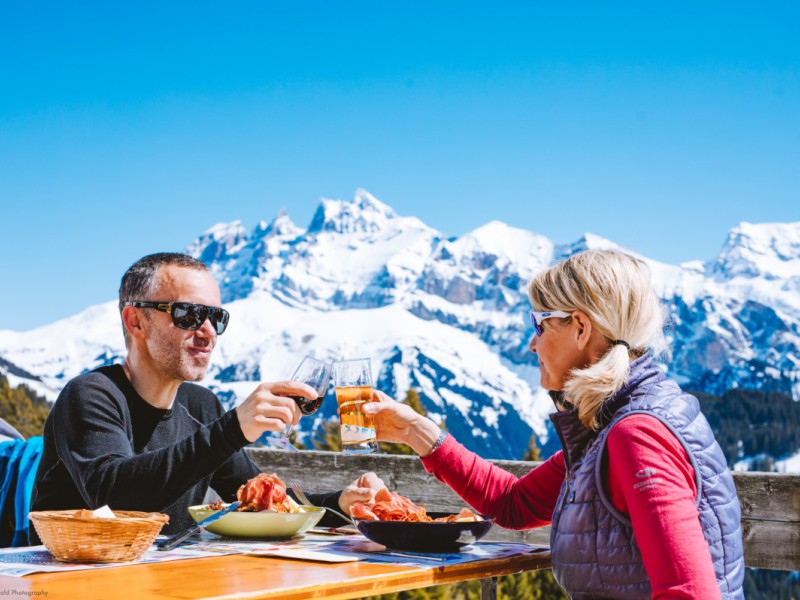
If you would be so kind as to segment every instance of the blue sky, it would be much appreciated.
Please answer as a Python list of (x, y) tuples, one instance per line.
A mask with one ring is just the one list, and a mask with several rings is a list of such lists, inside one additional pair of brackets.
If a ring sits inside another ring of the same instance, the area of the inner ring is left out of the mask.
[(285, 207), (295, 222), (305, 227), (321, 197), (348, 198), (362, 186), (404, 215), (413, 215), (449, 235), (459, 235), (495, 218), (567, 243), (588, 230), (665, 263), (713, 258), (736, 222), (800, 221), (800, 5), (793, 2), (607, 3), (334, 2), (291, 3), (4, 3), (0, 8), (0, 273), (4, 283), (15, 282), (13, 293), (0, 294), (0, 329), (28, 330), (115, 297), (120, 275), (136, 258), (153, 251), (183, 249), (212, 224), (239, 219), (248, 229)]

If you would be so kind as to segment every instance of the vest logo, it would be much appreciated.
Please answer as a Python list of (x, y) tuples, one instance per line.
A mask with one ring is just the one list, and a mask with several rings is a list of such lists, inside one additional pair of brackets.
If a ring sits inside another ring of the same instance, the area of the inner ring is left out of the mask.
[(635, 477), (642, 479), (651, 477), (656, 474), (656, 470), (652, 468), (646, 468), (640, 470), (636, 472)]

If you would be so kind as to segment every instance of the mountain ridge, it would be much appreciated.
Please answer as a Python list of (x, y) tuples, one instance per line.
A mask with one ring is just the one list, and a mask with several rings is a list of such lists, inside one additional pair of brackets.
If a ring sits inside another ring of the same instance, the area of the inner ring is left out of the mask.
[[(612, 241), (588, 232), (572, 243), (559, 244), (540, 234), (494, 220), (458, 237), (448, 237), (414, 217), (403, 217), (362, 188), (351, 201), (323, 199), (306, 229), (295, 225), (285, 210), (247, 230), (240, 221), (212, 225), (186, 251), (209, 264), (233, 319), (215, 354), (206, 382), (228, 405), (243, 399), (259, 379), (283, 378), (299, 354), (312, 351), (327, 358), (372, 356), (375, 379), (390, 393), (401, 396), (410, 385), (419, 388), (422, 402), (472, 449), (497, 458), (521, 457), (532, 431), (544, 441), (548, 435), (546, 414), (553, 406), (538, 385), (538, 365), (527, 347), (530, 335), (526, 286), (531, 276), (555, 262), (587, 248), (621, 248)], [(800, 223), (741, 224), (731, 231), (716, 259), (672, 265), (642, 257), (651, 267), (654, 286), (668, 308), (668, 353), (661, 358), (669, 374), (686, 387), (718, 395), (734, 387), (780, 391), (799, 398), (800, 302), (795, 298), (800, 275)], [(52, 399), (68, 378), (125, 356), (115, 301), (92, 306), (72, 317), (26, 332), (0, 331), (0, 358), (40, 381), (9, 373), (10, 380), (28, 385)], [(335, 403), (326, 402), (319, 416), (301, 420), (301, 430), (308, 432), (317, 421), (335, 412)]]

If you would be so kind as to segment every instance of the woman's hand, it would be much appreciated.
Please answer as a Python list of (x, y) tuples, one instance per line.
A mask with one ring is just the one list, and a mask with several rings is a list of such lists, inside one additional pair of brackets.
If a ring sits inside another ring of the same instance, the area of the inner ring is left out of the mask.
[(431, 420), (419, 414), (407, 405), (393, 400), (385, 394), (377, 390), (373, 390), (373, 402), (363, 405), (362, 409), (365, 413), (374, 415), (377, 439), (383, 441), (408, 444), (419, 456), (427, 456), (438, 439), (441, 432), (440, 428)]

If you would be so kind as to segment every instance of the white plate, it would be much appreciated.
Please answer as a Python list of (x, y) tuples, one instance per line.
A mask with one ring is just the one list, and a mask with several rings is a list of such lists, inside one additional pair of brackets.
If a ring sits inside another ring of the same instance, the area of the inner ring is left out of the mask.
[[(235, 537), (286, 538), (301, 534), (317, 524), (325, 513), (325, 508), (301, 506), (299, 513), (255, 512), (231, 512), (205, 527), (206, 530), (219, 535)], [(196, 523), (218, 511), (205, 509), (205, 505), (193, 506), (188, 509)]]

